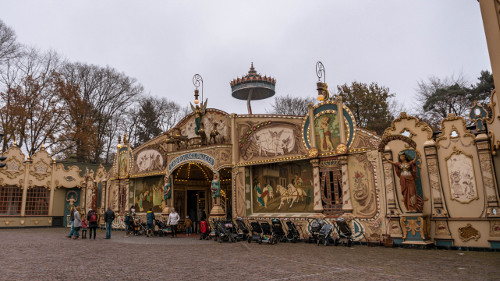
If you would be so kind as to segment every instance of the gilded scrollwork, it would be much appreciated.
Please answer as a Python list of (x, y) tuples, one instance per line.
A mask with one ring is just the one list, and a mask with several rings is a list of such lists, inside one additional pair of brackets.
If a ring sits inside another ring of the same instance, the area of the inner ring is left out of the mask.
[(406, 112), (401, 112), (399, 117), (394, 120), (391, 124), (391, 127), (387, 128), (384, 132), (382, 139), (387, 136), (390, 135), (396, 134), (398, 133), (397, 126), (396, 124), (401, 122), (404, 121), (411, 121), (414, 123), (414, 127), (419, 129), (427, 134), (427, 138), (428, 140), (432, 139), (433, 133), (432, 129), (429, 126), (426, 122), (421, 121), (417, 118), (416, 117), (407, 115)]
[(480, 232), (471, 225), (472, 224), (467, 224), (466, 226), (458, 228), (459, 236), (460, 239), (464, 242), (466, 242), (472, 239), (473, 239), (476, 241), (478, 241), (481, 236)]

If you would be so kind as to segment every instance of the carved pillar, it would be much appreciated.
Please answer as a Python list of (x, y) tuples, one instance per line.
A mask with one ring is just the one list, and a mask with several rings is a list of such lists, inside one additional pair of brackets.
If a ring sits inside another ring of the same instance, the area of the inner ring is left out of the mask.
[(309, 103), (308, 106), (309, 125), (310, 136), (310, 141), (311, 149), (316, 147), (316, 138), (314, 128), (314, 114), (313, 103)]
[(313, 173), (314, 193), (314, 206), (313, 210), (319, 213), (323, 212), (323, 208), (321, 194), (320, 182), (319, 169), (319, 159), (313, 159), (312, 158), (311, 163), (313, 167)]
[(25, 216), (25, 212), (27, 197), (27, 190), (29, 186), (29, 173), (31, 160), (29, 156), (28, 157), (24, 164), (25, 166), (25, 172), (23, 184), (23, 192), (22, 199), (21, 212), (21, 216)]
[(53, 159), (51, 167), (52, 171), (51, 172), (50, 196), (49, 201), (49, 210), (48, 215), (51, 216), (52, 216), (53, 210), (53, 205), (55, 189), (55, 176), (56, 164), (55, 159)]
[(339, 158), (341, 166), (342, 176), (342, 210), (346, 213), (352, 213), (353, 209), (349, 182), (348, 165), (347, 156), (339, 157)]
[(344, 117), (343, 112), (343, 103), (342, 98), (340, 95), (335, 98), (336, 102), (338, 111), (339, 121), (339, 129), (340, 139), (340, 143), (345, 144), (347, 144), (346, 138), (345, 125)]
[[(396, 184), (394, 181), (394, 170), (392, 165), (384, 159), (383, 160), (384, 177), (386, 190), (387, 206), (387, 213), (391, 216), (397, 216), (401, 214), (401, 209), (400, 211), (399, 205), (396, 194)], [(385, 155), (388, 159), (392, 158), (392, 154), (391, 150), (386, 147)]]
[(498, 196), (498, 188), (493, 168), (488, 137), (486, 134), (481, 134), (476, 137), (476, 144), (478, 152), (480, 165), (481, 169), (480, 169), (483, 181), (483, 185), (486, 199), (487, 210), (486, 215), (489, 217), (500, 217), (499, 201)]
[(443, 199), (443, 191), (439, 167), (439, 162), (437, 152), (437, 148), (434, 141), (430, 140), (424, 143), (424, 149), (425, 157), (427, 164), (427, 169), (429, 181), (429, 185), (431, 188), (431, 207), (432, 217), (448, 217), (447, 209)]
[[(495, 89), (500, 89), (499, 85), (500, 81), (500, 1), (496, 0), (479, 0), (480, 7), (481, 11), (486, 38), (494, 81), (495, 83)], [(500, 104), (500, 95), (497, 95), (497, 104)]]

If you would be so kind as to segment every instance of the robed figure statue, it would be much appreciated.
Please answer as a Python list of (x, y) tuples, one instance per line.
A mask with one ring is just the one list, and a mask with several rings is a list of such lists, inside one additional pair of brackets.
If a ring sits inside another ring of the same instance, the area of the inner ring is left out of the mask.
[(398, 162), (394, 162), (388, 159), (385, 159), (395, 167), (396, 173), (400, 180), (400, 184), (404, 202), (407, 212), (414, 212), (419, 213), (423, 211), (423, 199), (418, 195), (416, 187), (417, 171), (416, 163), (418, 156), (418, 151), (413, 160), (410, 160), (410, 156), (402, 150), (398, 155)]

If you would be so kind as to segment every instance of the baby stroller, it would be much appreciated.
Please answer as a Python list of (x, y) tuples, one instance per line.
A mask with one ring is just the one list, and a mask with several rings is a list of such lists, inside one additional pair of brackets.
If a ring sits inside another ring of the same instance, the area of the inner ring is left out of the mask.
[(220, 243), (225, 242), (234, 242), (233, 230), (233, 226), (232, 222), (228, 222), (221, 220), (217, 220), (219, 221), (215, 221), (216, 232), (215, 230), (216, 236), (215, 241), (219, 241)]
[(277, 243), (275, 236), (273, 234), (271, 225), (267, 222), (262, 222), (260, 223), (262, 230), (262, 242), (273, 244)]
[(143, 222), (139, 219), (137, 219), (136, 224), (135, 222), (138, 235), (148, 234), (147, 233), (147, 229), (148, 231), (147, 224)]
[(331, 234), (333, 230), (333, 225), (328, 223), (325, 223), (321, 229), (318, 234), (317, 245), (323, 244), (326, 246), (327, 246), (332, 242), (336, 243), (336, 240), (332, 239)]
[(166, 236), (170, 231), (170, 230), (165, 223), (157, 219), (156, 218), (155, 223), (158, 227), (158, 235), (161, 237)]
[(309, 228), (311, 235), (308, 239), (308, 242), (311, 243), (317, 243), (318, 239), (318, 236), (319, 232), (325, 223), (323, 220), (319, 219), (312, 219), (314, 220), (309, 220)]
[(259, 243), (260, 245), (262, 242), (262, 235), (263, 231), (260, 224), (256, 221), (252, 221), (250, 224), (251, 228), (251, 234), (248, 238), (248, 243), (250, 243), (253, 241), (255, 241)]
[(272, 225), (272, 232), (275, 243), (280, 242), (285, 242), (287, 241), (285, 232), (284, 232), (282, 224), (280, 220), (278, 219), (272, 219), (271, 223)]
[(208, 223), (204, 220), (200, 222), (200, 240), (205, 240), (210, 238), (209, 233), (210, 235), (210, 231)]
[(294, 243), (298, 242), (300, 239), (300, 235), (295, 225), (292, 221), (288, 220), (285, 221), (288, 229), (287, 232), (286, 239), (291, 242)]
[(238, 227), (237, 233), (238, 235), (238, 239), (239, 241), (248, 240), (250, 231), (245, 223), (242, 218), (240, 218), (240, 217), (236, 219), (236, 223)]
[(339, 235), (339, 239), (336, 241), (336, 245), (338, 243), (342, 243), (346, 246), (349, 247), (351, 246), (353, 241), (352, 234), (353, 234), (351, 229), (349, 225), (345, 220), (344, 218), (337, 218), (336, 221), (336, 229)]

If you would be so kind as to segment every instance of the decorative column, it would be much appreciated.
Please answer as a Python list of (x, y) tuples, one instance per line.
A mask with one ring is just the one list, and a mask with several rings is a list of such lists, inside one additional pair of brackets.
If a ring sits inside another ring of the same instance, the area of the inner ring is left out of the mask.
[[(27, 158), (27, 159), (24, 164), (25, 164), (25, 172), (23, 184), (23, 192), (22, 199), (21, 212), (21, 216), (24, 217), (25, 216), (25, 212), (27, 197), (27, 190), (29, 186), (29, 181), (28, 183), (29, 177), (29, 173), (31, 160), (29, 154)], [(24, 219), (22, 219), (21, 222), (22, 226), (24, 223)]]
[(55, 177), (56, 163), (55, 158), (53, 158), (51, 168), (52, 168), (51, 177), (50, 192), (49, 207), (49, 211), (48, 215), (51, 216), (52, 216), (53, 210), (53, 205), (55, 189)]
[(319, 164), (319, 159), (311, 159), (310, 161), (313, 167), (313, 172), (314, 192), (314, 206), (313, 208), (314, 212), (321, 213), (324, 209), (323, 210), (321, 191), (320, 185)]
[[(396, 185), (394, 181), (394, 177), (393, 166), (383, 158), (382, 163), (384, 171), (384, 178), (386, 190), (387, 206), (387, 211), (390, 216), (397, 216), (401, 214), (401, 212), (398, 205), (398, 201), (396, 195), (395, 196)], [(387, 159), (392, 159), (392, 152), (388, 146), (385, 150), (385, 155)]]
[(484, 190), (487, 204), (487, 211), (486, 213), (487, 217), (500, 217), (499, 198), (497, 192), (498, 188), (495, 176), (493, 169), (492, 161), (490, 151), (490, 146), (488, 136), (485, 134), (481, 134), (476, 137), (476, 144), (479, 156), (479, 160), (481, 169), (480, 169), (482, 177)]
[[(500, 22), (500, 2), (497, 0), (479, 0), (480, 8), (482, 16), (484, 28), (489, 54), (491, 65), (492, 72), (495, 84), (495, 89), (500, 90)], [(500, 95), (497, 95), (496, 103), (500, 105)]]
[(340, 139), (340, 143), (346, 145), (347, 143), (346, 139), (345, 124), (344, 116), (343, 111), (343, 103), (342, 98), (339, 94), (335, 99), (335, 101), (337, 105), (338, 112), (337, 113), (339, 117), (339, 129)]
[(427, 161), (427, 168), (429, 181), (429, 185), (431, 188), (431, 210), (433, 217), (442, 217), (446, 218), (448, 215), (445, 204), (443, 204), (443, 199), (441, 179), (439, 167), (439, 163), (438, 159), (437, 150), (435, 143), (432, 139), (424, 143), (424, 148), (425, 158)]

